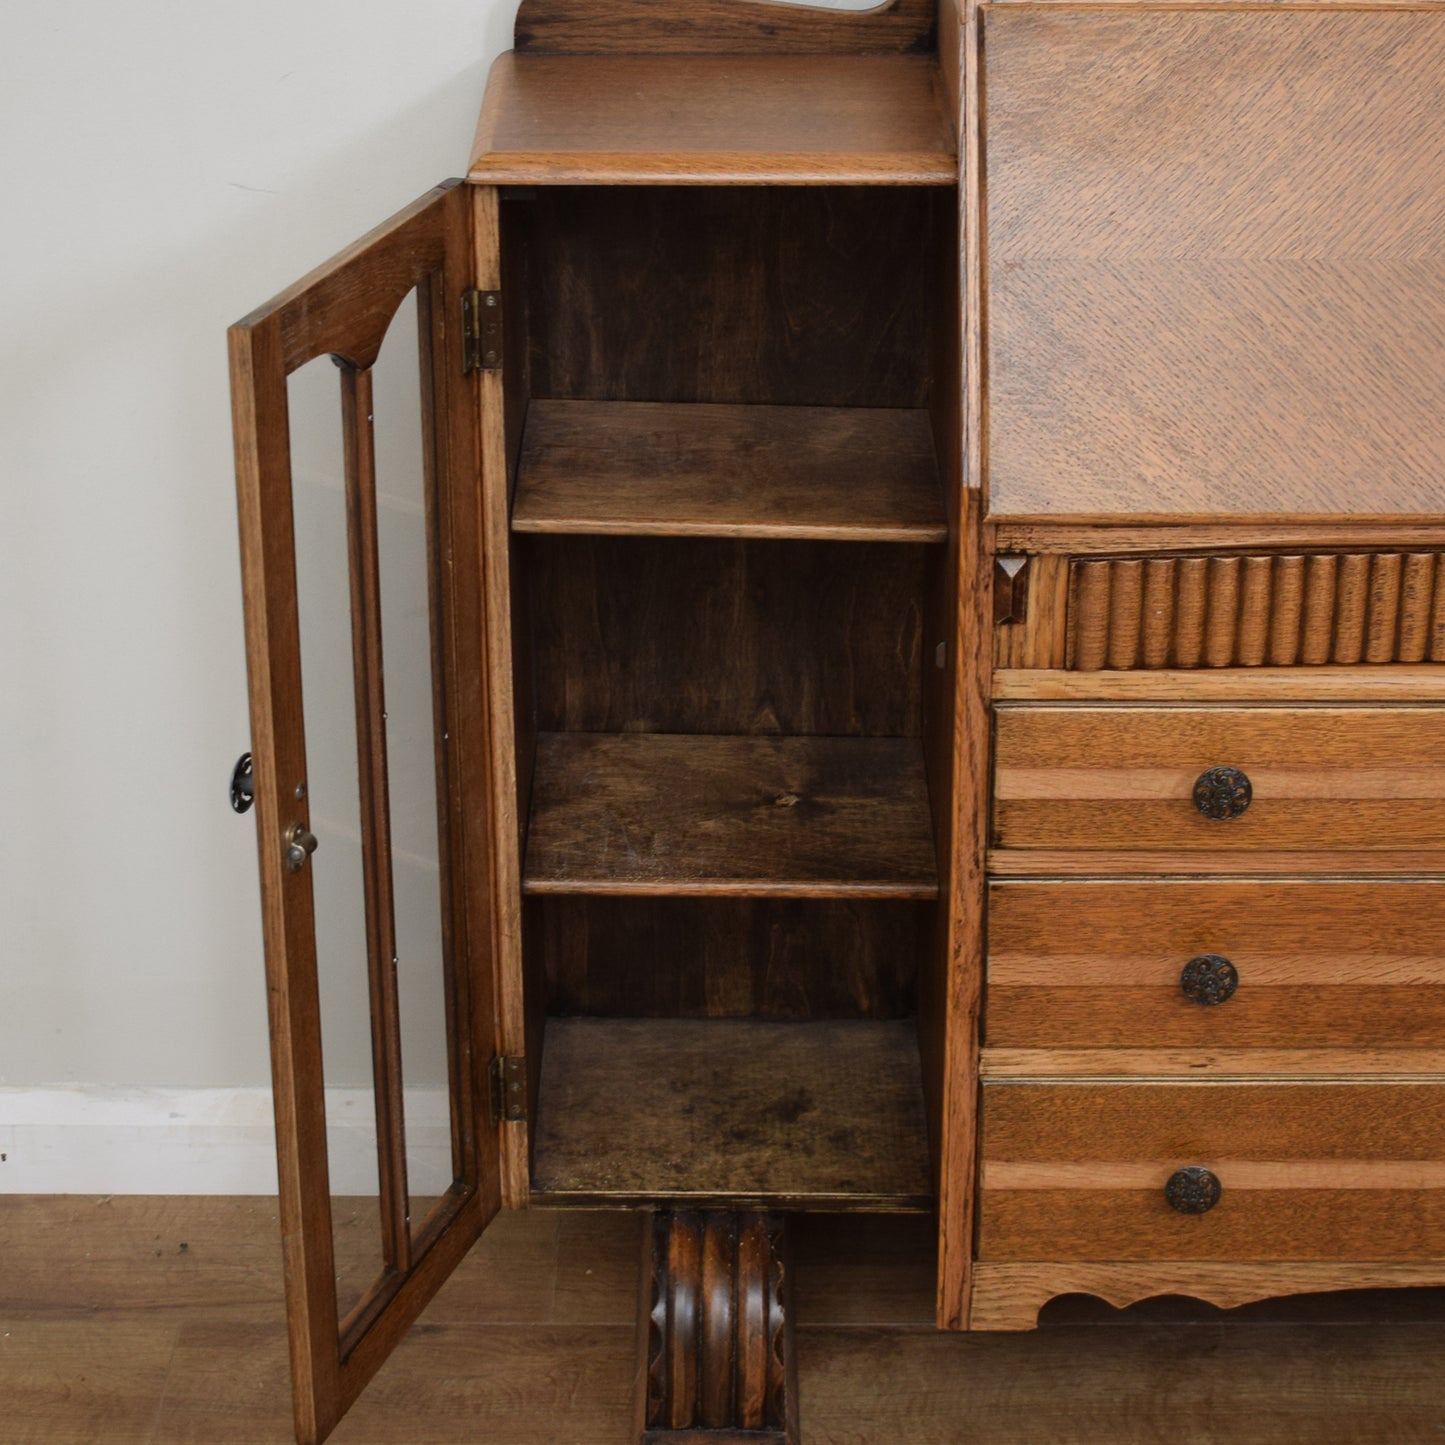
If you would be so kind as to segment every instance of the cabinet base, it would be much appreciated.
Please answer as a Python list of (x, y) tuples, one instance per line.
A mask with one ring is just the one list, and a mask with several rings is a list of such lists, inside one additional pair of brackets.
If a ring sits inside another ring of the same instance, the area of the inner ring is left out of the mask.
[(783, 1217), (753, 1213), (660, 1211), (644, 1216), (638, 1339), (637, 1429), (642, 1445), (798, 1445), (797, 1379), (791, 1309), (791, 1274)]
[(1034, 1329), (1040, 1308), (1050, 1299), (1070, 1292), (1093, 1295), (1116, 1307), (1161, 1295), (1189, 1296), (1227, 1309), (1270, 1297), (1343, 1290), (1445, 1285), (1445, 1270), (1438, 1263), (1345, 1263), (1323, 1262), (1241, 1263), (1172, 1261), (1151, 1263), (1077, 1263), (1053, 1264), (980, 1262), (975, 1268), (969, 1329), (985, 1331), (1016, 1331)]

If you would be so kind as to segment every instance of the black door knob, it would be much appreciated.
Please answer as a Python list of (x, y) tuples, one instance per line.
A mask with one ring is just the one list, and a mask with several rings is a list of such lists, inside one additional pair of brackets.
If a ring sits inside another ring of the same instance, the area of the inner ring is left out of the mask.
[(1180, 981), (1182, 991), (1186, 997), (1199, 1004), (1209, 1006), (1221, 1004), (1231, 997), (1238, 987), (1239, 977), (1236, 966), (1226, 957), (1214, 953), (1193, 957), (1183, 968)]
[(1181, 1214), (1196, 1215), (1208, 1212), (1219, 1202), (1222, 1192), (1221, 1182), (1211, 1170), (1197, 1166), (1189, 1166), (1180, 1169), (1171, 1175), (1165, 1186), (1165, 1197), (1170, 1207)]
[(1214, 820), (1228, 820), (1239, 817), (1248, 809), (1252, 800), (1252, 786), (1248, 777), (1240, 770), (1228, 766), (1212, 768), (1201, 774), (1194, 784), (1193, 799), (1198, 810), (1204, 817)]
[(233, 810), (239, 814), (244, 814), (252, 807), (254, 800), (253, 763), (252, 753), (248, 751), (239, 758), (232, 771), (230, 782), (230, 802)]

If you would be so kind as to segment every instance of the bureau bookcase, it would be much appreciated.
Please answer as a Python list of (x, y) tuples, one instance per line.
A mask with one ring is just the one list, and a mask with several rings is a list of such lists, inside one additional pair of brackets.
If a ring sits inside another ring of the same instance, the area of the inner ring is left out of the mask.
[[(232, 797), (257, 809), (298, 1439), (324, 1438), (499, 1207), (634, 1208), (643, 1216), (638, 1439), (797, 1442), (786, 1217), (801, 1210), (937, 1213), (940, 1328), (1028, 1329), (1051, 1296), (1190, 1294), (1218, 1303), (1361, 1286), (1445, 1284), (1445, 148), (1445, 16), (1435, 7), (895, 4), (837, 13), (743, 0), (523, 0), (512, 51), (492, 69), (467, 180), (443, 185), (231, 330), (254, 762)], [(338, 365), (345, 633), (359, 839), (355, 935), (364, 958), (376, 1111), (378, 1270), (353, 1299), (337, 1292), (315, 894), (334, 849), (315, 789), (328, 743), (298, 618), (313, 562), (293, 486), (288, 378), (328, 354)], [(410, 967), (397, 877), (415, 866), (414, 819), (394, 798), (397, 688), (430, 694), (431, 888), (444, 1019), (451, 1186), (431, 1188), (410, 1170), (401, 1015)], [(418, 321), (421, 419), (416, 512), (425, 596), (398, 637), (375, 431), (374, 368), (403, 301)]]

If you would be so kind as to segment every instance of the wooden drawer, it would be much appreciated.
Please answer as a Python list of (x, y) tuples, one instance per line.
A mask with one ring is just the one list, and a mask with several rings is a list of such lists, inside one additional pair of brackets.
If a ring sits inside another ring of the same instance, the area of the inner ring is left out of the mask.
[[(1033, 1073), (1145, 1073), (1228, 1065), (1250, 1071), (1320, 1069), (1342, 1074), (1370, 1067), (1398, 1072), (1445, 1071), (1445, 881), (1098, 881), (996, 882), (990, 888), (985, 1070)], [(1183, 985), (1183, 973), (1194, 961), (1190, 992)]]
[[(979, 1259), (996, 1261), (1273, 1260), (1425, 1260), (1445, 1256), (1445, 1083), (1389, 1082), (1371, 1083), (993, 1083), (983, 1089)], [(1181, 1214), (1166, 1201), (1166, 1185), (1177, 1170), (1199, 1166), (1214, 1172), (1223, 1188), (1218, 1203), (1206, 1213)]]
[[(997, 849), (1137, 854), (1153, 851), (1203, 855), (1346, 852), (1378, 856), (1374, 865), (1428, 870), (1440, 865), (1427, 857), (1445, 848), (1445, 709), (1437, 707), (1142, 707), (1006, 705), (997, 708), (993, 837)], [(1224, 819), (1203, 816), (1195, 801), (1196, 781), (1220, 767), (1238, 770), (1247, 776), (1253, 795), (1242, 815)], [(1342, 859), (1339, 872), (1354, 865)]]

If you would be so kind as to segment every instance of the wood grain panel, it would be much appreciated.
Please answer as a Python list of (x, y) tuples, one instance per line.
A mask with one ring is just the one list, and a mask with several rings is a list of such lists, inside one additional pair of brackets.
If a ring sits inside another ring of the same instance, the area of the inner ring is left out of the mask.
[(917, 736), (921, 727), (922, 641), (926, 548), (878, 543), (788, 542), (730, 539), (552, 537), (524, 538), (529, 610), (531, 616), (537, 722), (543, 730)]
[[(1445, 1242), (1445, 1199), (1438, 1159), (1445, 1093), (1441, 1083), (1379, 1083), (995, 1083), (985, 1086), (979, 1255), (982, 1260), (1438, 1260)], [(1204, 1215), (1180, 1215), (1163, 1196), (1168, 1177), (1182, 1165), (1205, 1165), (1217, 1174), (1225, 1192), (1216, 1206)]]
[(1376, 668), (1299, 667), (1219, 670), (1174, 670), (1078, 673), (1055, 669), (1032, 670), (1016, 667), (993, 673), (993, 694), (995, 701), (1162, 702), (1249, 702), (1275, 704), (1286, 702), (1350, 702), (1354, 703), (1445, 702), (1445, 669), (1429, 666), (1396, 665)]
[(1002, 517), (1433, 516), (1445, 513), (1445, 340), (1445, 198), (1437, 117), (1445, 108), (1445, 19), (1438, 12), (1031, 8), (985, 9), (988, 406), (988, 480), (991, 514)]
[(936, 60), (909, 56), (751, 55), (548, 55), (506, 53), (492, 65), (467, 175), (480, 184), (683, 182), (696, 184), (831, 183), (953, 186), (958, 176), (954, 136)]
[(514, 49), (523, 53), (652, 55), (672, 53), (767, 54), (800, 53), (908, 53), (928, 51), (934, 35), (935, 18), (930, 0), (894, 0), (860, 11), (770, 3), (742, 3), (738, 0), (631, 0), (625, 10), (605, 0), (521, 0), (514, 30)]
[(1172, 1076), (1232, 1078), (1282, 1076), (1339, 1081), (1386, 1075), (1422, 1079), (1445, 1074), (1445, 1048), (1364, 1048), (1356, 1045), (1345, 1048), (1211, 1048), (1118, 1047), (1089, 1049), (996, 1047), (982, 1051), (981, 1074), (994, 1079), (1022, 1079), (1091, 1077), (1100, 1079), (1155, 1078)]
[(1164, 1261), (1141, 1264), (1060, 1262), (1046, 1264), (981, 1262), (976, 1269), (971, 1328), (983, 1331), (1029, 1330), (1038, 1323), (1038, 1311), (1048, 1299), (1065, 1294), (1089, 1294), (1118, 1307), (1160, 1295), (1189, 1295), (1228, 1308), (1283, 1295), (1357, 1289), (1418, 1287), (1445, 1283), (1445, 1270), (1437, 1263), (1417, 1264), (1312, 1262), (1283, 1264), (1191, 1261), (1183, 1264)]
[(915, 741), (890, 739), (764, 738), (621, 734), (543, 734), (540, 741), (522, 891), (532, 893), (734, 894), (739, 896), (932, 898), (938, 893), (932, 833), (920, 748)]
[(1062, 669), (1066, 660), (1068, 599), (1070, 579), (1070, 558), (1053, 554), (1030, 555), (1024, 579), (1023, 611), (1020, 620), (1000, 624), (995, 629), (995, 667), (1009, 669)]
[(859, 1209), (923, 1207), (929, 1201), (928, 1150), (916, 1032), (912, 1023), (833, 1022), (802, 1025), (744, 1020), (551, 1020), (548, 1024), (535, 1143), (533, 1193), (554, 1202), (633, 1204), (675, 1200), (731, 1207), (749, 1202), (776, 1202), (798, 1207)]
[[(995, 883), (990, 887), (987, 1043), (990, 1048), (1160, 1051), (1158, 1056), (1197, 1065), (1198, 1056), (1229, 1050), (1236, 1066), (1247, 1069), (1248, 1050), (1337, 1050), (1343, 1060), (1349, 1047), (1396, 1052), (1438, 1049), (1445, 1024), (1445, 882), (1149, 882)], [(1240, 984), (1231, 999), (1205, 1007), (1188, 999), (1180, 987), (1180, 973), (1191, 957), (1220, 954), (1235, 964)]]
[[(1364, 851), (1435, 850), (1445, 846), (1445, 711), (1433, 708), (1099, 708), (1007, 705), (996, 709), (995, 844), (1005, 848), (1129, 850), (1176, 849), (1204, 852), (1342, 849)], [(1191, 797), (1196, 777), (1220, 765), (1242, 769), (1253, 784), (1253, 801), (1244, 815), (1224, 822), (1201, 816)]]
[(948, 314), (930, 289), (931, 255), (957, 235), (949, 194), (908, 187), (882, 191), (834, 185), (815, 187), (712, 187), (646, 186), (542, 188), (515, 209), (530, 219), (528, 301), (534, 398), (918, 409), (929, 404), (929, 334)]
[(529, 409), (512, 515), (512, 529), (523, 532), (767, 537), (867, 541), (937, 542), (947, 539), (948, 529), (928, 415), (925, 411), (699, 404), (618, 403), (538, 400)]
[[(1445, 548), (1445, 525), (1395, 517), (1386, 522), (1359, 520), (1333, 523), (1312, 518), (1273, 521), (1250, 518), (1246, 541), (1239, 522), (1168, 523), (1114, 518), (1083, 523), (1064, 520), (998, 520), (989, 524), (999, 552), (1046, 553), (1102, 557), (1137, 551), (1152, 554), (1189, 552), (1208, 549), (1269, 548), (1287, 553), (1323, 548), (1371, 551), (1395, 547), (1424, 550)], [(1258, 0), (1263, 4), (1277, 4), (1279, 0)]]
[(1067, 656), (1070, 668), (1083, 671), (1146, 668), (1236, 667), (1416, 663), (1424, 660), (1435, 590), (1445, 588), (1445, 567), (1439, 553), (1374, 552), (1160, 558), (1151, 560), (1146, 604), (1138, 604), (1140, 560), (1126, 558), (1077, 560), (1071, 566)]
[(979, 1260), (1101, 1260), (1320, 1261), (1437, 1261), (1445, 1247), (1445, 1189), (1366, 1189), (1238, 1190), (1222, 1176), (1226, 1197), (1205, 1216), (1183, 1216), (1170, 1209), (1164, 1198), (1164, 1184), (1175, 1165), (1160, 1168), (1155, 1187), (1147, 1190), (1089, 1188), (983, 1191), (980, 1202)]
[(548, 1006), (557, 1014), (633, 1017), (755, 1017), (776, 1019), (901, 1018), (916, 1012), (919, 960), (928, 943), (931, 905), (914, 903), (748, 899), (658, 899), (549, 896), (528, 900), (526, 946), (543, 965)]
[(1227, 1158), (1258, 1161), (1337, 1161), (1343, 1171), (1352, 1160), (1429, 1161), (1440, 1158), (1441, 1129), (1445, 1124), (1445, 1083), (1433, 1083), (1147, 1082), (1124, 1084), (1085, 1082), (992, 1084), (985, 1091), (982, 1161), (1168, 1162), (1160, 1181), (1179, 1165)]

